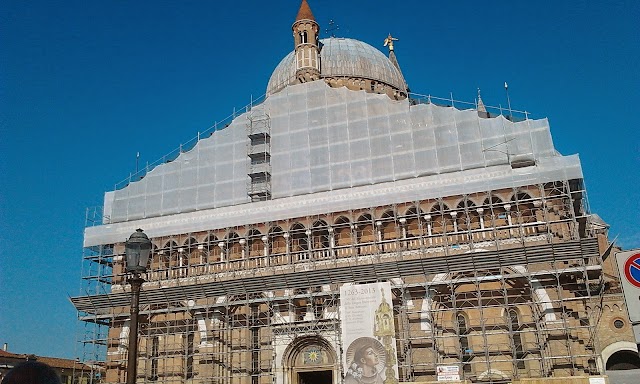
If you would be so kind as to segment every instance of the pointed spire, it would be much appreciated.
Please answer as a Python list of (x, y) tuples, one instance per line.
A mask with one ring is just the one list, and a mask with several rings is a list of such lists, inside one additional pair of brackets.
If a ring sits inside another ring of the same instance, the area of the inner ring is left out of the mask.
[(478, 88), (477, 105), (477, 111), (480, 112), (486, 113), (487, 111), (485, 106), (481, 97), (481, 93), (480, 88)]
[[(394, 41), (400, 40), (394, 37), (389, 33), (387, 37), (385, 38), (384, 42), (384, 46), (389, 48), (389, 59), (391, 62), (398, 70), (402, 76), (404, 80), (404, 77), (400, 68), (394, 49)], [(404, 81), (405, 89), (405, 91), (408, 91), (408, 86), (405, 81)]]
[(400, 70), (399, 64), (398, 62), (394, 51), (390, 51), (389, 58), (393, 65), (399, 70)]
[(480, 88), (478, 88), (477, 105), (477, 113), (479, 117), (485, 118), (489, 118), (490, 114), (488, 113), (486, 108), (481, 97), (480, 90)]
[(307, 0), (302, 0), (296, 19), (296, 21), (305, 20), (311, 20), (315, 21), (315, 19), (312, 12)]

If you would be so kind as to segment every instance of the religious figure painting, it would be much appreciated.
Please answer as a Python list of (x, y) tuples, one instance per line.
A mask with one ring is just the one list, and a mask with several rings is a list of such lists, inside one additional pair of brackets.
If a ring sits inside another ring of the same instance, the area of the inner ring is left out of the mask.
[(385, 365), (386, 356), (384, 347), (379, 341), (371, 337), (360, 337), (352, 342), (347, 349), (347, 355), (348, 367), (345, 378), (345, 384), (383, 384), (384, 380), (383, 374)]

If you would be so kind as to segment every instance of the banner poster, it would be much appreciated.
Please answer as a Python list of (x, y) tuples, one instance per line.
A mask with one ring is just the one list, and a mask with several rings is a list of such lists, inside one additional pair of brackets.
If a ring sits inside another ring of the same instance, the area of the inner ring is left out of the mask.
[(342, 359), (345, 378), (344, 384), (398, 384), (398, 374), (394, 320), (390, 282), (377, 283), (354, 285), (344, 284), (340, 289), (340, 314), (341, 318), (343, 354)]

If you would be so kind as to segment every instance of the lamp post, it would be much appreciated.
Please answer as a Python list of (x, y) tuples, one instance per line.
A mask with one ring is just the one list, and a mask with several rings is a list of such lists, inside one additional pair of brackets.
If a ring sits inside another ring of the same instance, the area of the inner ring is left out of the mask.
[(152, 243), (142, 229), (137, 229), (125, 243), (126, 266), (124, 270), (132, 275), (128, 280), (131, 286), (132, 295), (130, 312), (131, 316), (129, 334), (127, 374), (127, 384), (135, 384), (137, 372), (138, 328), (139, 297), (141, 286), (145, 280), (139, 276), (146, 271)]

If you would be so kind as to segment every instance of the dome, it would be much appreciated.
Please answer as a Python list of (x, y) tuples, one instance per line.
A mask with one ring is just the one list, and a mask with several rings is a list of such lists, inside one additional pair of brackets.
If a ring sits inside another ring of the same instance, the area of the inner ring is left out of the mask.
[[(321, 60), (320, 65), (321, 77), (325, 78), (354, 77), (375, 80), (389, 85), (394, 88), (406, 91), (406, 83), (400, 70), (379, 50), (364, 42), (347, 38), (329, 38), (320, 40), (321, 46), (320, 54)], [(295, 77), (295, 65), (294, 52), (292, 51), (282, 59), (272, 74), (267, 87), (267, 94), (273, 94), (291, 83)]]

